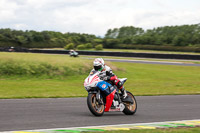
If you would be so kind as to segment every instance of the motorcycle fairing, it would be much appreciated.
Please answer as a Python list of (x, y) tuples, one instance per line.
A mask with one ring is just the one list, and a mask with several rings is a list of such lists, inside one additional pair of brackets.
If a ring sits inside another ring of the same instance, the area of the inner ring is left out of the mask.
[(100, 82), (98, 82), (97, 87), (102, 91), (103, 91), (106, 96), (105, 113), (106, 112), (108, 112), (112, 104), (113, 98), (114, 100), (114, 95), (116, 91), (111, 85), (112, 84), (107, 83), (109, 82), (102, 81)]
[(114, 97), (114, 93), (115, 95), (116, 90), (112, 91), (106, 98), (106, 101), (105, 110), (103, 111), (108, 112), (112, 104)]
[(112, 90), (109, 88), (112, 88), (111, 84), (108, 84), (110, 83), (103, 81), (101, 81), (97, 83), (97, 87), (106, 94), (106, 96), (110, 94), (111, 93), (113, 89)]

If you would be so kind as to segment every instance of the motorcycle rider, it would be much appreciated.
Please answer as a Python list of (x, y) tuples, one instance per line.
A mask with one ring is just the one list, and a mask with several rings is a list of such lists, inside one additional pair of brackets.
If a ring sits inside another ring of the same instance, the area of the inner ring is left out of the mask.
[(93, 68), (92, 72), (93, 70), (100, 71), (102, 73), (103, 77), (102, 76), (103, 80), (107, 81), (111, 81), (114, 85), (116, 85), (121, 92), (122, 92), (123, 98), (124, 100), (127, 96), (127, 94), (124, 87), (122, 83), (112, 71), (112, 70), (109, 66), (105, 65), (104, 60), (101, 58), (96, 58), (93, 63), (94, 70)]
[(77, 52), (74, 50), (70, 50), (69, 55), (74, 57), (78, 57), (78, 52)]

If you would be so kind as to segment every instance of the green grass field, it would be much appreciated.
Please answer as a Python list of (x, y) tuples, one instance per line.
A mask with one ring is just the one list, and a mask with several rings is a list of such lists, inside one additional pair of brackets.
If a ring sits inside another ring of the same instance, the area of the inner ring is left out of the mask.
[[(55, 55), (43, 54), (21, 53), (8, 53), (0, 52), (0, 98), (32, 98), (67, 97), (83, 97), (88, 95), (83, 86), (83, 83), (89, 72), (92, 68), (92, 64), (93, 60), (91, 60), (80, 58), (71, 58), (67, 55)], [(200, 67), (184, 66), (161, 65), (145, 64), (128, 63), (106, 62), (112, 67), (115, 74), (120, 78), (128, 77), (128, 79), (125, 85), (126, 89), (130, 91), (136, 95), (168, 95), (191, 94), (200, 94)], [(6, 74), (6, 69), (9, 65), (9, 72), (10, 73)], [(16, 72), (19, 68), (20, 73)], [(15, 67), (10, 67), (14, 64)], [(38, 72), (35, 70), (42, 71), (37, 73)], [(35, 67), (31, 66), (35, 64)], [(23, 71), (27, 71), (24, 74)]]
[(136, 130), (132, 130), (124, 131), (126, 130), (120, 131), (115, 131), (117, 130), (113, 131), (107, 131), (103, 133), (198, 133), (200, 132), (200, 128), (198, 127), (196, 128), (180, 128), (164, 129), (146, 129), (148, 130), (144, 129), (140, 130), (134, 129)]

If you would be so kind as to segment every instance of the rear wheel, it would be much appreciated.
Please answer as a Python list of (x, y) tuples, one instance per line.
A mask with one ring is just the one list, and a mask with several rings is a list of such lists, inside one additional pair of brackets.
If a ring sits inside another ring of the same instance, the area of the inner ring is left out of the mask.
[(135, 98), (133, 94), (132, 93), (127, 91), (128, 98), (129, 97), (132, 99), (133, 103), (127, 102), (123, 102), (125, 106), (125, 109), (123, 111), (124, 114), (128, 115), (132, 115), (136, 113), (137, 107), (137, 103)]
[(98, 116), (102, 116), (104, 114), (104, 110), (105, 108), (103, 102), (102, 98), (101, 100), (100, 98), (100, 103), (96, 98), (96, 94), (89, 94), (87, 98), (87, 104), (89, 109), (93, 115)]

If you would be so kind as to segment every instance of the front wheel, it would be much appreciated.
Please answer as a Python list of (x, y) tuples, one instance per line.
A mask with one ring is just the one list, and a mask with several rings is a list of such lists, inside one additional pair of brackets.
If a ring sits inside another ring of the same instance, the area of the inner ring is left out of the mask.
[(128, 98), (129, 97), (132, 99), (133, 103), (127, 102), (123, 102), (125, 106), (125, 109), (123, 111), (124, 114), (128, 115), (132, 115), (136, 113), (137, 107), (137, 103), (135, 98), (133, 94), (132, 93), (127, 91)]
[(95, 93), (92, 94), (88, 94), (87, 100), (87, 104), (89, 109), (93, 115), (98, 116), (102, 116), (104, 114), (104, 110), (105, 108), (103, 102), (103, 101), (101, 98), (100, 101), (97, 100), (96, 95)]

